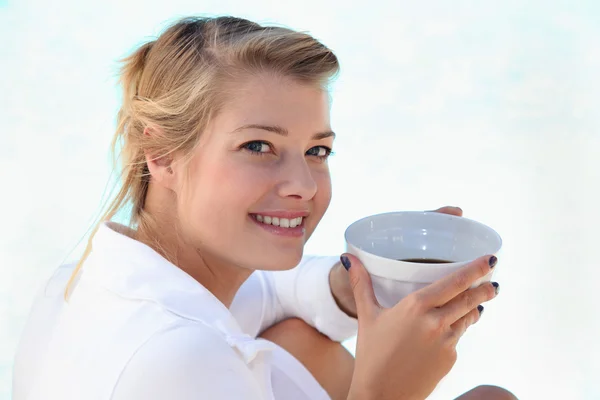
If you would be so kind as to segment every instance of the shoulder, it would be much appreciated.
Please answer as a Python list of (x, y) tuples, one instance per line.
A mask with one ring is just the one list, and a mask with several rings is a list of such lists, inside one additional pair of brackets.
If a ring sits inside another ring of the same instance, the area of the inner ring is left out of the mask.
[(261, 397), (251, 397), (253, 392), (259, 393), (251, 372), (245, 363), (218, 332), (206, 325), (189, 323), (179, 323), (154, 334), (132, 357), (125, 367), (116, 385), (113, 400), (130, 400), (143, 399), (147, 400), (176, 398), (184, 400), (202, 398), (220, 399), (239, 398), (259, 399)]
[(237, 364), (244, 365), (242, 360), (221, 335), (214, 329), (204, 324), (181, 321), (177, 321), (154, 334), (147, 342), (143, 344), (133, 357), (132, 361), (160, 359), (169, 361), (179, 364), (189, 364), (197, 368), (208, 367), (207, 360), (220, 364), (226, 363), (233, 365)]
[(20, 395), (28, 392), (39, 370), (41, 362), (44, 358), (49, 345), (52, 333), (64, 308), (63, 294), (67, 283), (77, 263), (69, 263), (61, 265), (44, 278), (36, 293), (31, 306), (23, 329), (21, 333), (18, 346), (15, 355), (13, 369), (13, 392)]

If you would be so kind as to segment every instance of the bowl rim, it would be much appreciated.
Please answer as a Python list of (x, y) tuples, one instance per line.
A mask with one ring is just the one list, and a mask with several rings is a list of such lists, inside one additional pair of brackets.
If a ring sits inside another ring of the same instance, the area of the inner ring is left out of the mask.
[[(382, 277), (387, 278), (404, 279), (422, 274), (424, 269), (423, 264), (412, 262), (395, 260), (374, 254), (365, 249), (359, 248), (357, 244), (352, 242), (348, 238), (349, 232), (360, 223), (364, 223), (367, 220), (379, 217), (406, 215), (422, 215), (431, 218), (442, 218), (461, 221), (474, 224), (487, 231), (497, 239), (498, 247), (492, 254), (496, 254), (503, 248), (503, 242), (501, 237), (496, 230), (485, 224), (472, 219), (431, 211), (394, 211), (369, 215), (359, 219), (350, 224), (346, 229), (344, 233), (344, 238), (348, 251), (358, 257), (370, 273)], [(423, 276), (419, 281), (426, 282), (433, 282), (438, 276), (451, 272), (473, 260), (464, 260), (450, 263), (427, 264), (427, 277)], [(360, 255), (364, 255), (370, 259), (376, 260), (380, 267), (368, 266), (364, 259), (361, 259)], [(404, 265), (402, 269), (389, 269), (389, 265)]]

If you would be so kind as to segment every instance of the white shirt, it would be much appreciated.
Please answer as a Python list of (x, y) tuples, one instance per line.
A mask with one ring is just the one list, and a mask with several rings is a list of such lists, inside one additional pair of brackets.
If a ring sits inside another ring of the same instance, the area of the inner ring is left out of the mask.
[(112, 222), (100, 227), (93, 240), (93, 248), (68, 302), (62, 300), (63, 291), (73, 266), (64, 266), (58, 269), (35, 302), (16, 356), (13, 387), (13, 400), (113, 400), (214, 399), (291, 400), (328, 399), (326, 393), (299, 362), (278, 346), (257, 337), (263, 330), (288, 317), (299, 317), (333, 340), (342, 341), (356, 334), (357, 322), (338, 309), (330, 291), (328, 274), (337, 259), (333, 257), (305, 257), (299, 266), (289, 271), (255, 271), (241, 287), (229, 309), (195, 280), (147, 246), (121, 233), (125, 228)]

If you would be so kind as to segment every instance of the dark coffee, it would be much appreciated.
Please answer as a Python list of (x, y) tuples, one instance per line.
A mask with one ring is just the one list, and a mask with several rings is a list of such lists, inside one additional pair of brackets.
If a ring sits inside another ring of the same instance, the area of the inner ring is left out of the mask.
[(438, 259), (420, 258), (413, 258), (411, 259), (400, 259), (397, 261), (410, 262), (415, 263), (436, 264), (451, 263), (454, 261), (442, 260)]

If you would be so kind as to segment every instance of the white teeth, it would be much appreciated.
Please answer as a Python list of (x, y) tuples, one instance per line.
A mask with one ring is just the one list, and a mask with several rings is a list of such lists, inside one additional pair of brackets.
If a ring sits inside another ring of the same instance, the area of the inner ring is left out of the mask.
[(265, 224), (282, 227), (283, 228), (295, 228), (301, 225), (304, 217), (299, 217), (290, 219), (267, 216), (260, 215), (256, 214), (255, 217), (257, 221)]

